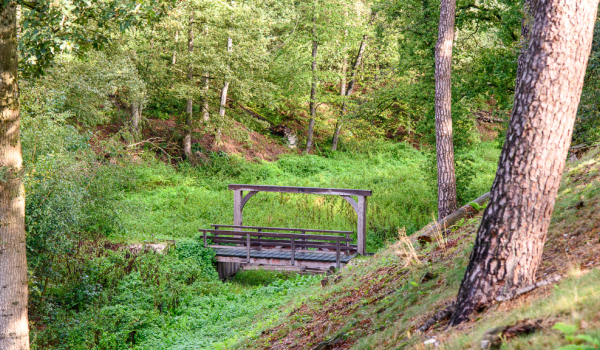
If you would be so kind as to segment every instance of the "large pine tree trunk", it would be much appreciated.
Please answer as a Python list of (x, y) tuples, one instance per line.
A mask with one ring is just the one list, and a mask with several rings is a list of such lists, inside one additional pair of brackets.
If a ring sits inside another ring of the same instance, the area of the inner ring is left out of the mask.
[(22, 156), (20, 140), (20, 111), (17, 74), (18, 61), (17, 52), (17, 6), (15, 1), (4, 4), (0, 3), (0, 350), (22, 350), (29, 349), (29, 336), (27, 307), (28, 297), (25, 220), (25, 201), (22, 177)]
[(451, 96), (451, 79), (452, 51), (454, 31), (456, 0), (442, 0), (440, 6), (440, 14), (438, 38), (435, 49), (435, 110), (436, 144), (438, 179), (438, 220), (442, 219), (457, 209), (456, 182), (455, 174), (453, 140), (452, 133)]
[[(356, 76), (358, 68), (361, 64), (364, 53), (366, 47), (368, 36), (364, 35), (357, 54), (354, 64), (352, 68), (351, 78), (345, 92), (345, 96), (347, 97), (351, 95), (354, 89), (356, 81)], [(332, 151), (336, 151), (339, 140), (339, 137), (343, 123), (343, 119), (347, 111), (346, 98), (342, 103), (340, 115), (336, 123), (336, 127), (332, 143)]]
[(490, 202), (484, 213), (470, 261), (458, 294), (456, 308), (451, 321), (452, 326), (465, 321), (472, 312), (484, 307), (506, 292), (534, 283), (563, 171), (567, 154), (571, 141), (573, 127), (582, 89), (588, 58), (590, 53), (598, 0), (546, 0), (538, 2), (534, 11), (534, 23), (531, 30), (522, 78), (518, 83), (512, 115), (494, 183), (491, 192)]
[(313, 17), (313, 27), (312, 32), (313, 36), (312, 55), (312, 63), (311, 67), (312, 75), (311, 91), (310, 96), (310, 114), (311, 116), (309, 124), (307, 140), (305, 153), (308, 154), (311, 152), (313, 142), (313, 138), (314, 128), (316, 116), (316, 103), (317, 75), (317, 58), (318, 42), (316, 34), (316, 13)]
[[(193, 117), (193, 101), (191, 97), (188, 97), (186, 107), (186, 117), (184, 129), (184, 136), (183, 147), (184, 153), (187, 159), (192, 159), (192, 154), (191, 145), (192, 141)], [(193, 66), (192, 62), (191, 55), (193, 51), (193, 43), (194, 39), (193, 30), (194, 15), (192, 10), (189, 18), (188, 37), (188, 51), (190, 55), (189, 60), (190, 60), (188, 68), (188, 78), (191, 87), (193, 84)]]

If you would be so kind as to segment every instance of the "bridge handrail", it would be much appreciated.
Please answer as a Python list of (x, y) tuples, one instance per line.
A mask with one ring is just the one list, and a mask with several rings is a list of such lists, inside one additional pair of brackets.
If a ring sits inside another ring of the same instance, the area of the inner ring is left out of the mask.
[(348, 231), (326, 230), (313, 229), (295, 228), (287, 228), (267, 227), (255, 226), (233, 225), (228, 225), (212, 224), (210, 225), (216, 229), (223, 228), (230, 228), (253, 229), (263, 230), (282, 231), (290, 231), (309, 232), (332, 233), (349, 234), (353, 234), (353, 231)]
[(246, 231), (218, 230), (203, 229), (198, 230), (201, 232), (217, 234), (226, 235), (242, 236), (243, 237), (248, 236), (261, 237), (284, 238), (291, 238), (303, 240), (309, 239), (318, 240), (334, 240), (342, 242), (352, 242), (354, 239), (341, 236), (329, 235), (294, 234), (286, 233), (268, 232)]
[[(296, 239), (303, 241), (307, 241), (308, 239), (326, 241), (335, 241), (336, 257), (336, 266), (340, 268), (340, 255), (342, 250), (344, 250), (348, 254), (351, 240), (346, 233), (346, 237), (331, 235), (294, 234), (270, 232), (240, 231), (223, 230), (199, 229), (203, 234), (204, 246), (207, 247), (208, 232), (216, 236), (220, 235), (239, 236), (231, 243), (245, 243), (247, 255), (247, 262), (250, 263), (251, 257), (251, 250), (252, 242), (251, 237), (256, 237), (260, 240), (261, 237), (281, 238), (290, 238), (290, 243), (286, 243), (272, 242), (281, 245), (291, 245), (291, 264), (294, 265), (296, 245)], [(333, 248), (333, 244), (327, 245), (326, 242), (308, 242), (306, 243), (300, 243), (299, 246), (307, 246), (313, 243), (318, 247), (320, 246), (324, 248)], [(341, 244), (343, 242), (347, 243), (345, 249), (342, 249)], [(245, 242), (241, 238), (246, 237)], [(255, 245), (262, 242), (255, 242)]]

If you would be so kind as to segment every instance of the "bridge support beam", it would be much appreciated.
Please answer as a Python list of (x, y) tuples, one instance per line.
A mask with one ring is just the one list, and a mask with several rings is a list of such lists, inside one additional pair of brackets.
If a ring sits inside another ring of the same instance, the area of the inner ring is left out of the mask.
[[(357, 249), (359, 254), (366, 255), (367, 208), (367, 197), (372, 195), (372, 191), (368, 190), (335, 189), (329, 188), (313, 188), (295, 187), (275, 186), (230, 184), (229, 189), (234, 191), (234, 225), (239, 226), (243, 226), (243, 209), (247, 201), (258, 192), (300, 193), (306, 194), (339, 195), (351, 204), (357, 214)], [(354, 200), (352, 196), (357, 196), (358, 201)], [(242, 191), (249, 192), (244, 196)], [(241, 231), (241, 228), (235, 228), (236, 231)]]

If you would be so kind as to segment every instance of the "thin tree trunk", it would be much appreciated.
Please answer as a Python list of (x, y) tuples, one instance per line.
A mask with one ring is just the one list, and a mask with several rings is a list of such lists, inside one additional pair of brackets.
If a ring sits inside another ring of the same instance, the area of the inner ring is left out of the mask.
[(339, 140), (339, 137), (343, 123), (343, 119), (346, 114), (347, 110), (346, 101), (347, 97), (351, 95), (354, 89), (356, 81), (356, 76), (358, 68), (361, 64), (364, 53), (366, 47), (368, 36), (364, 35), (357, 54), (354, 64), (352, 68), (351, 78), (346, 91), (345, 98), (342, 104), (340, 116), (336, 123), (336, 127), (332, 143), (332, 151), (336, 151)]
[(538, 2), (534, 11), (534, 19), (524, 65), (523, 76), (517, 84), (514, 107), (491, 193), (490, 202), (484, 213), (470, 261), (458, 294), (456, 309), (451, 320), (452, 326), (465, 321), (472, 312), (480, 309), (512, 290), (533, 284), (542, 254), (571, 139), (591, 46), (598, 5), (598, 0), (546, 0)]
[[(191, 97), (188, 97), (186, 107), (186, 117), (184, 129), (184, 138), (183, 147), (185, 156), (189, 159), (193, 158), (192, 157), (192, 152), (191, 148), (192, 134), (193, 108), (193, 101)], [(194, 16), (192, 10), (189, 18), (188, 39), (188, 51), (190, 56), (189, 59), (190, 60), (188, 68), (188, 79), (190, 83), (190, 86), (193, 86), (193, 67), (191, 55), (193, 51), (193, 42), (194, 38), (193, 33), (193, 28)]]
[[(204, 92), (203, 99), (202, 104), (203, 102), (202, 109), (203, 119), (206, 123), (210, 120), (209, 105), (209, 100), (208, 96), (209, 90), (209, 77), (210, 77), (208, 72), (206, 72), (203, 77), (203, 86)], [(206, 25), (204, 33), (206, 37), (208, 37), (209, 31), (208, 25), (207, 27)]]
[[(225, 81), (223, 87), (221, 91), (220, 103), (219, 114), (222, 123), (224, 121), (226, 110), (227, 98), (228, 90), (230, 83), (229, 81)], [(227, 47), (227, 53), (232, 52), (233, 50), (232, 38), (228, 36)], [(219, 127), (217, 134), (215, 138), (215, 143), (217, 146), (220, 142), (221, 134), (221, 128)]]
[(204, 121), (207, 122), (210, 120), (209, 107), (208, 95), (209, 91), (209, 77), (207, 73), (203, 78), (203, 87), (204, 91), (203, 102), (202, 110), (203, 116)]
[(138, 135), (140, 130), (139, 128), (139, 124), (141, 117), (141, 104), (138, 102), (135, 102), (135, 101), (131, 103), (131, 111), (132, 129), (135, 135)]
[(531, 14), (532, 6), (532, 0), (523, 0), (523, 16), (521, 28), (520, 47), (520, 53), (518, 59), (517, 71), (516, 78), (516, 83), (522, 80), (523, 71), (525, 60), (525, 56), (529, 40), (529, 36), (532, 18)]
[(18, 66), (17, 45), (17, 3), (13, 1), (6, 4), (0, 4), (0, 350), (29, 350), (28, 310), (28, 292), (26, 246), (26, 238), (24, 221), (25, 211), (25, 201), (22, 177), (22, 154), (20, 140), (20, 107), (18, 97), (18, 89), (17, 70)]
[[(227, 96), (229, 84), (229, 81), (225, 81), (224, 85), (222, 89), (221, 94), (220, 106), (219, 115), (223, 118), (224, 118), (226, 109)], [(228, 36), (227, 47), (227, 52), (232, 52), (233, 50), (232, 38)]]
[(438, 38), (435, 49), (435, 112), (437, 167), (438, 173), (438, 219), (440, 220), (457, 209), (456, 181), (455, 175), (454, 156), (452, 130), (451, 99), (451, 79), (452, 51), (454, 31), (456, 0), (442, 0), (440, 6), (440, 14)]
[[(175, 65), (177, 61), (176, 56), (177, 51), (177, 47), (175, 47), (175, 49), (173, 51), (172, 59), (172, 63), (173, 67)], [(175, 44), (176, 46), (178, 41), (179, 35), (179, 30), (177, 30), (175, 36)]]
[(310, 112), (311, 118), (309, 124), (307, 140), (306, 148), (305, 153), (308, 154), (311, 152), (313, 141), (313, 137), (316, 114), (316, 99), (317, 77), (317, 58), (318, 42), (316, 32), (316, 12), (313, 17), (313, 27), (312, 32), (313, 36), (312, 57), (312, 66), (311, 64), (312, 78), (310, 100)]

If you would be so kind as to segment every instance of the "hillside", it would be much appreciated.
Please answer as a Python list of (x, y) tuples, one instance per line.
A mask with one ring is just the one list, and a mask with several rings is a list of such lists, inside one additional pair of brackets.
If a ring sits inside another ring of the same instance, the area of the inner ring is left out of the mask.
[[(483, 334), (491, 328), (515, 324), (524, 319), (536, 320), (541, 329), (531, 335), (518, 337), (503, 345), (503, 349), (556, 349), (563, 345), (582, 344), (569, 349), (593, 349), (600, 338), (600, 268), (600, 166), (600, 151), (594, 150), (576, 162), (568, 164), (563, 178), (541, 266), (538, 272), (538, 279), (543, 280), (558, 274), (563, 279), (556, 285), (546, 285), (509, 301), (497, 303), (457, 328), (447, 329), (443, 321), (422, 334), (415, 332), (419, 327), (454, 299), (469, 258), (481, 215), (463, 221), (451, 229), (451, 233), (445, 238), (438, 237), (435, 243), (413, 249), (409, 239), (401, 233), (400, 240), (371, 258), (357, 260), (334, 277), (329, 277), (326, 287), (317, 287), (300, 299), (281, 310), (290, 310), (275, 326), (269, 327), (239, 343), (237, 349), (422, 349), (438, 347), (445, 349), (479, 349)], [(562, 332), (551, 328), (557, 321), (567, 325), (558, 325)]]

